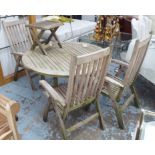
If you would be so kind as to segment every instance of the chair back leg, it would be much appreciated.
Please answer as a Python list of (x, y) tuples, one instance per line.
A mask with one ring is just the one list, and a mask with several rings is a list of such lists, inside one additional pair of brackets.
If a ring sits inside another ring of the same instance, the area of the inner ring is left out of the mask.
[(16, 60), (16, 63), (14, 75), (14, 81), (17, 81), (17, 75), (18, 69), (20, 65), (20, 62), (22, 57), (20, 56), (18, 56)]
[(50, 110), (51, 106), (54, 106), (52, 105), (52, 101), (49, 96), (47, 106), (45, 107), (43, 117), (43, 121), (46, 122), (48, 121), (48, 113)]
[(134, 103), (137, 108), (140, 108), (141, 106), (140, 101), (137, 94), (136, 90), (133, 84), (133, 82), (130, 87), (132, 94), (134, 94)]
[(98, 116), (99, 119), (100, 127), (103, 131), (105, 129), (104, 124), (104, 122), (102, 112), (100, 107), (99, 100), (97, 99), (95, 100), (96, 104), (96, 108), (98, 113), (99, 113), (99, 118)]

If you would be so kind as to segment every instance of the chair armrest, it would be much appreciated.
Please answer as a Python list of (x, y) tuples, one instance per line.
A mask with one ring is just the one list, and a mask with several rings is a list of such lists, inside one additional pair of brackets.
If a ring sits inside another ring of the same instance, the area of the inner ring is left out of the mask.
[(55, 101), (60, 103), (64, 106), (65, 106), (65, 102), (63, 98), (54, 90), (56, 89), (54, 89), (44, 80), (40, 80), (39, 83), (42, 88), (46, 91), (48, 92), (48, 93), (54, 100)]
[(19, 52), (12, 52), (11, 54), (18, 56), (23, 56), (23, 53)]
[(4, 140), (9, 138), (10, 136), (11, 134), (12, 136), (12, 131), (10, 130), (4, 133), (5, 134), (0, 135), (0, 140)]
[(126, 67), (128, 67), (129, 64), (126, 62), (121, 61), (116, 59), (112, 59), (111, 62), (114, 63), (122, 65)]
[(9, 106), (11, 110), (12, 110), (14, 114), (18, 113), (20, 108), (19, 104), (15, 101), (11, 100), (0, 94), (0, 108), (4, 108), (2, 109), (6, 110), (8, 106)]
[(123, 84), (108, 76), (106, 76), (105, 79), (106, 82), (111, 83), (118, 86), (123, 88), (125, 86)]

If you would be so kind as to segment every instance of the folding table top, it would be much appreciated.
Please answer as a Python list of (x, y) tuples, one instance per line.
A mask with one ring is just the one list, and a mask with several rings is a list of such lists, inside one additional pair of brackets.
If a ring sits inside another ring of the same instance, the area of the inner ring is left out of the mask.
[(63, 25), (63, 23), (54, 21), (44, 20), (46, 21), (41, 21), (34, 24), (30, 24), (26, 26), (31, 27), (38, 29), (44, 30), (48, 30), (59, 27), (59, 26)]

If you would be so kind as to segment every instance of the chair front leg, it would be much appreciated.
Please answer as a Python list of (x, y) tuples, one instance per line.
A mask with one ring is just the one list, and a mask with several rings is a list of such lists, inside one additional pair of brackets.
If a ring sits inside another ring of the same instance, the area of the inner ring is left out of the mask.
[(59, 111), (57, 106), (55, 102), (53, 102), (53, 107), (55, 111), (59, 121), (61, 129), (63, 135), (63, 139), (67, 139), (67, 133), (63, 119), (61, 113), (60, 115), (60, 111)]
[(110, 97), (112, 101), (112, 106), (115, 111), (116, 116), (118, 123), (120, 129), (124, 129), (125, 128), (123, 120), (121, 108), (119, 108), (118, 103), (117, 103), (115, 98), (113, 96), (112, 91), (109, 84), (107, 84), (107, 89)]
[(130, 85), (131, 92), (134, 94), (134, 102), (136, 107), (139, 108), (141, 107), (140, 101), (137, 94), (136, 90), (133, 83)]
[(123, 122), (122, 112), (118, 106), (116, 101), (112, 101), (112, 104), (115, 111), (116, 116), (118, 123), (120, 129), (125, 129), (124, 120)]
[(48, 113), (50, 110), (50, 106), (52, 105), (52, 101), (49, 96), (47, 106), (45, 107), (43, 117), (43, 121), (46, 122), (47, 122), (48, 118)]

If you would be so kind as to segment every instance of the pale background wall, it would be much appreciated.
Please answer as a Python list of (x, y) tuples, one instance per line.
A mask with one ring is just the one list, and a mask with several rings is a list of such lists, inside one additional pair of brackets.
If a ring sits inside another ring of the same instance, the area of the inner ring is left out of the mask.
[(155, 33), (155, 15), (148, 15), (149, 18), (152, 19), (152, 31), (154, 35)]
[[(7, 48), (0, 50), (0, 61), (3, 71), (3, 75), (6, 76), (10, 75), (10, 74), (14, 73), (15, 67), (15, 63), (16, 65), (13, 55), (11, 54), (11, 50), (9, 46), (8, 48)], [(5, 47), (9, 45), (8, 41), (6, 37), (6, 35), (4, 31), (4, 29), (2, 25), (2, 21), (11, 21), (18, 20), (18, 17), (16, 16), (14, 17), (10, 17), (4, 18), (0, 20), (0, 48), (1, 48)]]

